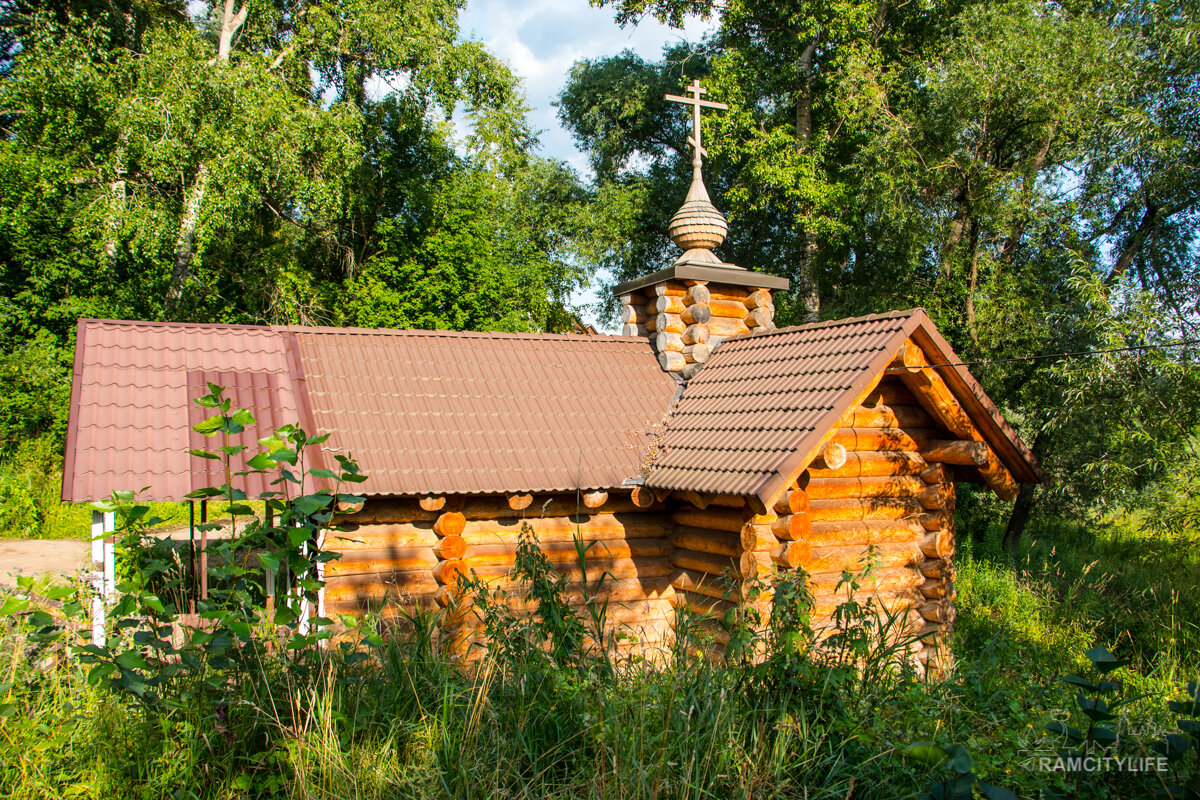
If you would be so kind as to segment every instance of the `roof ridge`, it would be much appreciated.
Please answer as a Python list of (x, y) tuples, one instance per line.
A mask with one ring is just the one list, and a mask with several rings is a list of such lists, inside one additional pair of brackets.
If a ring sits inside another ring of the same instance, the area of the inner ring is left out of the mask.
[(869, 314), (853, 317), (807, 323), (768, 330), (757, 329), (746, 335), (730, 339), (730, 341), (745, 341), (755, 337), (763, 337), (779, 334), (816, 330), (863, 323), (887, 319), (906, 319), (919, 314), (927, 314), (923, 308), (919, 306), (904, 310)]
[(267, 325), (236, 323), (176, 322), (171, 321), (94, 318), (80, 318), (79, 322), (86, 325), (97, 324), (136, 327), (154, 327), (217, 330), (248, 330), (265, 332), (284, 332), (298, 334), (333, 334), (399, 336), (431, 336), (453, 338), (479, 338), (521, 340), (586, 341), (598, 341), (644, 345), (644, 337), (627, 337), (601, 333), (584, 335), (572, 333), (553, 333), (529, 331), (508, 332), (504, 331), (460, 331), (441, 329), (407, 328), (378, 328), (290, 325)]

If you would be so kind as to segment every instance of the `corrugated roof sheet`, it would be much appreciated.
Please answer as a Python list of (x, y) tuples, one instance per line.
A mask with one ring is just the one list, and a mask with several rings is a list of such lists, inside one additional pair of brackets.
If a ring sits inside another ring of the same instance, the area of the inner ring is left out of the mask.
[[(65, 501), (97, 500), (117, 489), (148, 488), (146, 499), (179, 499), (191, 490), (216, 483), (210, 463), (186, 454), (200, 443), (188, 427), (199, 420), (191, 402), (209, 381), (227, 385), (236, 405), (251, 409), (260, 423), (241, 437), (246, 445), (282, 424), (298, 421), (308, 430), (332, 433), (325, 447), (354, 455), (370, 479), (361, 488), (371, 495), (543, 492), (617, 487), (639, 473), (649, 431), (664, 419), (677, 389), (643, 339), (596, 336), (198, 325), (80, 320), (63, 489)], [(959, 361), (922, 309), (761, 332), (723, 342), (687, 387), (672, 414), (662, 452), (646, 481), (656, 488), (759, 497), (765, 502), (776, 492), (911, 335), (934, 364), (955, 365)], [(938, 371), (1017, 480), (1033, 483), (1043, 477), (1031, 454), (963, 366), (939, 366)]]
[(674, 380), (662, 372), (644, 340), (599, 336), (444, 332), (293, 329), (305, 371), (304, 377), (318, 428), (333, 432), (328, 446), (353, 455), (371, 478), (364, 486), (376, 494), (541, 492), (618, 487), (638, 471), (649, 427), (662, 422), (677, 387)]
[[(248, 407), (260, 423), (234, 443), (252, 444), (280, 425), (300, 421), (308, 430), (333, 433), (325, 448), (354, 455), (369, 478), (361, 490), (374, 495), (573, 490), (617, 487), (638, 472), (648, 429), (661, 421), (676, 391), (676, 381), (662, 372), (644, 340), (592, 336), (197, 325), (80, 320), (62, 497), (70, 501), (98, 500), (115, 490), (148, 488), (143, 499), (179, 499), (192, 490), (222, 481), (210, 472), (212, 463), (186, 453), (204, 442), (188, 428), (205, 415), (190, 401), (206, 391), (207, 381), (224, 384), (236, 407)], [(252, 496), (267, 487), (255, 485), (246, 489)]]
[[(297, 404), (284, 340), (269, 328), (80, 320), (78, 327), (75, 365), (62, 494), (64, 501), (102, 500), (116, 490), (142, 490), (143, 499), (179, 499), (195, 489), (225, 482), (210, 471), (217, 462), (188, 455), (189, 448), (217, 448), (221, 443), (190, 431), (190, 425), (208, 416), (191, 401), (208, 392), (207, 381), (224, 383), (234, 407), (252, 408), (259, 423), (230, 442), (252, 446), (279, 425), (297, 420)], [(259, 479), (246, 488), (252, 495), (267, 489)]]
[(781, 478), (804, 465), (796, 463), (815, 447), (867, 385), (887, 364), (904, 342), (915, 316), (926, 317), (918, 310), (786, 328), (724, 341), (685, 389), (668, 424), (662, 455), (655, 461), (646, 484), (656, 488), (761, 497), (772, 494)]

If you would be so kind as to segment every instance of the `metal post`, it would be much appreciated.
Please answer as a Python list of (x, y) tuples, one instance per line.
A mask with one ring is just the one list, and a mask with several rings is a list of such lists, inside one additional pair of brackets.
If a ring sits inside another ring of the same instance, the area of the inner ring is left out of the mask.
[(189, 612), (195, 614), (196, 587), (196, 557), (195, 534), (195, 505), (194, 501), (188, 500), (189, 520), (189, 550), (190, 554), (189, 561)]
[(208, 532), (207, 527), (204, 527), (207, 522), (207, 500), (201, 500), (201, 523), (202, 527), (201, 536), (200, 567), (200, 597), (203, 601), (208, 599), (207, 552)]

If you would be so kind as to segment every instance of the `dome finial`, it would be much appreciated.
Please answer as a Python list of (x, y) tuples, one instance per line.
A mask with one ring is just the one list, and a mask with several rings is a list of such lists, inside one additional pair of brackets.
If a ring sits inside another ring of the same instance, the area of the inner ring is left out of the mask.
[(687, 140), (693, 149), (693, 179), (683, 205), (671, 220), (668, 231), (673, 242), (685, 251), (679, 261), (722, 263), (712, 251), (724, 241), (728, 230), (728, 224), (721, 212), (712, 204), (702, 178), (702, 167), (703, 157), (707, 152), (702, 145), (701, 108), (728, 109), (726, 104), (702, 99), (701, 95), (708, 93), (697, 80), (693, 80), (688, 89), (690, 96), (665, 95), (665, 100), (693, 107), (692, 134)]

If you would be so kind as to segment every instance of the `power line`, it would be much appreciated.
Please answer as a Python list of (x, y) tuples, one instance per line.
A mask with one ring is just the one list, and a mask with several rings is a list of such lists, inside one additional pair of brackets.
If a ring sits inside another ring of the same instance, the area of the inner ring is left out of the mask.
[(1168, 344), (1144, 345), (1114, 348), (1043, 354), (995, 359), (989, 359), (951, 363), (929, 364), (930, 367), (962, 367), (1057, 358), (1071, 358), (1092, 356), (1106, 354), (1168, 348), (1181, 347), (1194, 344), (1200, 344), (1200, 339), (1187, 339)]

